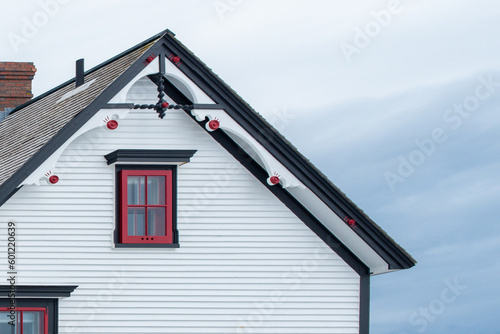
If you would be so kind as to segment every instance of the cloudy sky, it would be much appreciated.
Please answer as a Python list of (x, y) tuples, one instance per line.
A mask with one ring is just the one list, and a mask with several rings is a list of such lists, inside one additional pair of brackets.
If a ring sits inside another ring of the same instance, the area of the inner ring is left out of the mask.
[(500, 37), (500, 2), (496, 0), (394, 0), (390, 1), (316, 0), (186, 0), (182, 1), (94, 0), (60, 0), (57, 7), (49, 0), (1, 1), (0, 61), (33, 61), (38, 68), (33, 91), (37, 95), (73, 77), (75, 59), (85, 58), (87, 69), (168, 28), (255, 108), (271, 122), (380, 225), (420, 262), (413, 269), (372, 278), (371, 330), (375, 334), (450, 333), (499, 334), (500, 285), (496, 282), (500, 272), (500, 215), (498, 210), (500, 197)]

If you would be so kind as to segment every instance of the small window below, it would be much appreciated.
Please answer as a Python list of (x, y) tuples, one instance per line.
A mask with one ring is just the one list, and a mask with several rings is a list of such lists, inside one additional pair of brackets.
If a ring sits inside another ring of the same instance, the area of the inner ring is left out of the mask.
[(0, 308), (0, 333), (5, 334), (48, 334), (48, 312), (46, 308), (17, 308), (12, 312), (7, 308)]
[(140, 170), (122, 170), (118, 172), (120, 183), (120, 243), (131, 244), (172, 244), (174, 240), (173, 233), (173, 208), (174, 198), (173, 169), (159, 170), (150, 170), (142, 169)]
[(0, 285), (0, 334), (58, 334), (58, 306), (60, 298), (68, 298), (78, 286), (32, 286), (16, 285), (15, 294), (15, 303), (13, 303), (12, 294), (12, 286), (8, 285)]
[(120, 149), (105, 155), (108, 165), (115, 165), (116, 177), (116, 223), (114, 237), (115, 247), (154, 247), (175, 248), (179, 247), (179, 238), (177, 228), (177, 169), (190, 161), (197, 150), (144, 150)]

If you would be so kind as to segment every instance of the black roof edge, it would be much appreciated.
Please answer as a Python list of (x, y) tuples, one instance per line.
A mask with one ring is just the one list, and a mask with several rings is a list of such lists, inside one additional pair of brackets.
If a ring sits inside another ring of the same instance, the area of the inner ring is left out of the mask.
[(273, 155), (276, 159), (282, 163), (309, 188), (331, 209), (342, 219), (344, 215), (356, 219), (357, 227), (354, 231), (384, 259), (388, 264), (389, 269), (406, 269), (415, 265), (416, 261), (384, 232), (360, 209), (345, 196), (340, 190), (336, 188), (304, 157), (229, 87), (186, 47), (171, 35), (165, 35), (163, 39), (165, 41), (164, 46), (183, 60), (179, 68), (217, 103), (221, 104), (237, 123), (247, 131)]
[[(143, 47), (166, 34), (170, 34), (172, 36), (176, 35), (168, 29), (163, 31), (134, 46), (119, 54), (90, 69), (84, 72), (84, 76), (90, 74), (115, 61), (131, 52)], [(21, 105), (16, 107), (9, 114), (9, 115), (19, 110), (24, 108), (37, 101), (47, 96), (76, 81), (76, 77), (73, 78), (40, 95)]]

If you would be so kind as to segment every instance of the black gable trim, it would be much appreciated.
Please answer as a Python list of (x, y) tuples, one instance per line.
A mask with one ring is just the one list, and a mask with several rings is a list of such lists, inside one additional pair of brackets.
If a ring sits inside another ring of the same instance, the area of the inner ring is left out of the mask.
[(172, 36), (166, 34), (163, 39), (167, 54), (174, 54), (182, 58), (178, 68), (218, 104), (241, 126), (250, 134), (307, 187), (313, 191), (326, 205), (342, 219), (347, 216), (355, 219), (358, 226), (354, 231), (378, 254), (388, 263), (390, 269), (406, 269), (415, 265), (415, 261), (403, 251), (386, 235), (358, 208), (333, 186), (299, 153), (278, 134), (256, 113), (218, 78), (188, 50)]
[(126, 149), (120, 149), (115, 151), (104, 156), (106, 159), (108, 165), (118, 162), (164, 162), (168, 163), (177, 162), (181, 162), (185, 163), (189, 162), (191, 157), (198, 151), (194, 150), (148, 150)]
[[(61, 298), (66, 297), (70, 297), (71, 293), (79, 286), (54, 286), (50, 285), (44, 286), (37, 286), (15, 285), (15, 293), (16, 297), (42, 297), (47, 298), (52, 297)], [(10, 285), (0, 285), (0, 298), (7, 298), (10, 291), (11, 287)]]

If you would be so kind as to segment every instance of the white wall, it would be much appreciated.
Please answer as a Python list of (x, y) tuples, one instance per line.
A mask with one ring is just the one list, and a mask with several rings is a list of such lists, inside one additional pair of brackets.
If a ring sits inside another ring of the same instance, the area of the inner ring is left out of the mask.
[[(72, 143), (62, 156), (55, 171), (61, 181), (55, 185), (25, 186), (0, 209), (0, 220), (2, 224), (2, 244), (6, 237), (6, 221), (15, 220), (18, 226), (18, 285), (80, 285), (71, 297), (60, 301), (60, 333), (294, 333), (358, 333), (359, 276), (214, 140), (182, 111), (169, 111), (161, 121), (152, 110), (138, 110), (120, 122), (116, 131), (96, 129)], [(178, 168), (178, 228), (181, 248), (177, 249), (114, 249), (112, 241), (114, 222), (114, 166), (108, 166), (103, 156), (119, 148), (134, 149), (198, 149), (190, 163)], [(155, 90), (150, 100), (144, 101), (136, 99), (142, 95), (129, 95), (137, 103), (154, 102)]]

